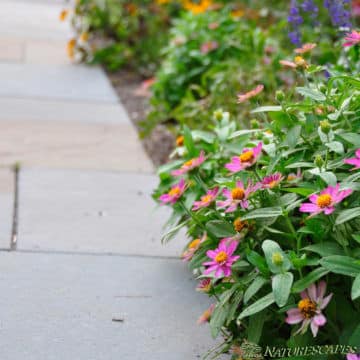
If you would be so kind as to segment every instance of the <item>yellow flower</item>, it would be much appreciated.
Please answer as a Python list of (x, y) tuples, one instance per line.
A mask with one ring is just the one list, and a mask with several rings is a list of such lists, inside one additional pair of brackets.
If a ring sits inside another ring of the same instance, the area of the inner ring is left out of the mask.
[(212, 0), (199, 0), (196, 2), (193, 0), (183, 0), (183, 7), (187, 10), (191, 11), (192, 13), (196, 15), (202, 13), (203, 13), (209, 9), (213, 4), (212, 5)]
[(74, 38), (73, 38), (69, 40), (67, 44), (67, 53), (70, 59), (73, 59), (75, 54), (76, 39)]
[(69, 10), (65, 9), (64, 9), (60, 12), (59, 16), (59, 20), (62, 21), (64, 21), (67, 17), (69, 13)]

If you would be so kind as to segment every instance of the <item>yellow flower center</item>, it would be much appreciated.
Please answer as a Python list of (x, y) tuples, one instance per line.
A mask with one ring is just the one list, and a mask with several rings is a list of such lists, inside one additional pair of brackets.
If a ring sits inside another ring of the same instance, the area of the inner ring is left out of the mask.
[(176, 196), (180, 194), (181, 192), (180, 188), (179, 187), (175, 187), (171, 189), (168, 194), (171, 196)]
[(307, 298), (299, 301), (298, 306), (298, 308), (303, 316), (308, 319), (309, 319), (315, 316), (316, 312), (316, 303)]
[(183, 146), (184, 142), (184, 136), (179, 136), (178, 138), (177, 136), (176, 143), (176, 144), (178, 147)]
[(193, 163), (194, 159), (192, 159), (187, 161), (182, 165), (185, 167), (189, 167), (193, 165)]
[(243, 229), (248, 226), (248, 222), (247, 221), (243, 221), (239, 218), (237, 218), (234, 222), (234, 229), (238, 232), (239, 232)]
[(275, 188), (273, 187), (277, 186), (278, 182), (274, 180), (270, 182), (269, 185), (270, 188)]
[(299, 66), (303, 66), (306, 65), (306, 61), (300, 56), (296, 56), (294, 59), (295, 64)]
[(331, 203), (332, 201), (332, 197), (328, 194), (322, 194), (317, 198), (316, 202), (319, 207), (322, 208), (328, 207)]
[(221, 251), (216, 255), (215, 260), (216, 262), (220, 264), (225, 262), (227, 260), (228, 256), (226, 252), (222, 251)]
[(200, 239), (196, 239), (192, 241), (188, 246), (189, 249), (194, 249), (198, 247), (201, 241)]
[(243, 153), (239, 156), (240, 161), (243, 162), (249, 162), (254, 159), (254, 154), (252, 150), (248, 150), (250, 151), (247, 151)]
[(203, 203), (211, 202), (213, 198), (213, 196), (211, 195), (206, 195), (202, 197), (201, 200)]
[(296, 179), (296, 176), (294, 175), (290, 175), (292, 174), (288, 175), (287, 179), (288, 181), (292, 181)]
[(232, 190), (231, 195), (233, 200), (240, 200), (244, 199), (245, 195), (245, 192), (243, 188), (237, 187)]

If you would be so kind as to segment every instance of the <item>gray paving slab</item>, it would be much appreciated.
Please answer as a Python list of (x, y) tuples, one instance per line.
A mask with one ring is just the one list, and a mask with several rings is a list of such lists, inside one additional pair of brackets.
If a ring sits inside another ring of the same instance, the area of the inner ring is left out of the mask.
[(0, 165), (11, 166), (18, 161), (23, 166), (59, 168), (69, 168), (93, 170), (137, 171), (141, 173), (153, 172), (153, 166), (143, 149), (136, 132), (131, 124), (121, 124), (117, 125), (96, 123), (70, 122), (65, 123), (60, 121), (0, 121)]
[(58, 2), (60, 1), (44, 2), (16, 1), (12, 0), (1, 0), (0, 23), (0, 34), (11, 36), (26, 36), (33, 39), (63, 39), (71, 37), (72, 33), (68, 22), (59, 22), (59, 14), (64, 5)]
[[(25, 359), (30, 360), (61, 360), (65, 359), (84, 360), (138, 360), (142, 359), (157, 360), (197, 360), (206, 350), (214, 345), (207, 326), (199, 327), (196, 323), (197, 318), (209, 304), (207, 297), (194, 291), (195, 285), (186, 269), (184, 264), (177, 260), (111, 256), (91, 256), (42, 254), (11, 252), (13, 253), (0, 253), (0, 290), (3, 295), (0, 299), (1, 317), (1, 360)], [(115, 323), (112, 319), (124, 320)]]
[(58, 65), (71, 64), (72, 62), (69, 58), (66, 50), (68, 39), (64, 40), (29, 40), (25, 42), (23, 52), (24, 62), (30, 64), (43, 64), (47, 65), (49, 64)]
[(124, 108), (121, 103), (114, 104), (104, 103), (75, 102), (58, 100), (44, 99), (18, 98), (4, 97), (0, 97), (0, 121), (25, 121), (29, 122), (34, 121), (47, 121), (51, 122), (56, 121), (90, 123), (113, 124), (131, 124), (130, 120)]
[(24, 42), (18, 39), (11, 38), (5, 37), (0, 36), (0, 62), (20, 62), (23, 60), (24, 54)]
[(0, 96), (11, 97), (18, 97), (43, 98), (55, 100), (85, 101), (92, 102), (98, 102), (117, 103), (118, 99), (116, 94), (109, 81), (101, 68), (82, 65), (57, 65), (0, 63), (0, 77), (2, 81), (2, 85), (0, 88)]
[(19, 225), (18, 248), (22, 250), (39, 250), (126, 254), (160, 256), (179, 256), (186, 240), (183, 233), (166, 245), (160, 244), (160, 239), (163, 225), (170, 214), (167, 207), (157, 207), (150, 196), (157, 183), (156, 175), (144, 175), (132, 173), (87, 172), (74, 170), (47, 170), (25, 169), (20, 172), (19, 215)]
[(15, 182), (14, 172), (10, 169), (2, 168), (0, 170), (0, 249), (9, 249), (10, 245), (12, 229), (13, 221), (14, 198)]

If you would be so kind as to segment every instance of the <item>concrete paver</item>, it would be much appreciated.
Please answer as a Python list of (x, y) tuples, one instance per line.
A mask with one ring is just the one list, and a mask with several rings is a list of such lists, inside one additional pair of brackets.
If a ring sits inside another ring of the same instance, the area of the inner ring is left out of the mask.
[(155, 202), (149, 197), (157, 182), (157, 178), (153, 175), (145, 175), (130, 173), (112, 173), (63, 170), (47, 170), (25, 169), (20, 172), (20, 195), (18, 248), (28, 250), (45, 250), (128, 254), (152, 256), (179, 256), (184, 245), (185, 239), (184, 233), (166, 245), (160, 244), (160, 238), (162, 227), (169, 215), (169, 209), (165, 207), (155, 208)]
[(0, 220), (0, 249), (9, 249), (10, 245), (12, 229), (13, 221), (14, 198), (15, 182), (15, 178), (14, 173), (11, 169), (1, 168), (0, 171)]
[(72, 168), (97, 170), (137, 171), (143, 173), (153, 172), (153, 166), (143, 150), (134, 128), (129, 124), (122, 124), (116, 125), (110, 124), (71, 122), (65, 124), (61, 121), (0, 121), (0, 164), (10, 166), (18, 161), (23, 166), (47, 167), (54, 168)]
[(23, 97), (53, 99), (78, 101), (117, 103), (118, 99), (115, 92), (111, 86), (109, 81), (101, 68), (95, 67), (88, 67), (84, 65), (75, 66), (67, 65), (20, 64), (16, 64), (0, 63), (0, 77), (2, 80), (2, 85), (0, 88), (0, 96), (11, 97)]
[(1, 318), (1, 360), (25, 359), (30, 360), (61, 360), (65, 359), (88, 360), (137, 360), (143, 359), (166, 360), (195, 360), (214, 344), (207, 327), (199, 327), (196, 323), (196, 319), (209, 305), (208, 299), (202, 294), (194, 292), (195, 283), (190, 281), (184, 264), (177, 260), (120, 257), (116, 256), (87, 256), (43, 254), (28, 254), (19, 253), (0, 253), (0, 291), (7, 296), (0, 296), (0, 305), (3, 310)]

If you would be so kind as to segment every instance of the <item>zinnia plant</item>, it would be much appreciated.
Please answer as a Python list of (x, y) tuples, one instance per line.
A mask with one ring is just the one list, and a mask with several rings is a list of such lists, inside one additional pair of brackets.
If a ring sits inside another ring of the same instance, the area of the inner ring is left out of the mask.
[[(360, 78), (346, 73), (323, 76), (323, 68), (314, 66), (307, 59), (305, 67), (296, 65), (292, 71), (299, 75), (299, 85), (293, 98), (280, 92), (276, 94), (277, 104), (253, 109), (252, 116), (258, 117), (251, 129), (239, 128), (238, 122), (233, 122), (229, 113), (218, 110), (210, 121), (209, 131), (192, 131), (184, 126), (182, 144), (174, 155), (181, 158), (159, 168), (160, 184), (153, 197), (171, 206), (173, 210), (169, 229), (163, 239), (168, 242), (183, 226), (187, 228), (189, 240), (183, 255), (199, 282), (197, 289), (211, 297), (214, 304), (200, 319), (200, 323), (209, 322), (212, 335), (216, 338), (220, 333), (225, 341), (214, 353), (230, 352), (235, 360), (242, 354), (242, 346), (251, 344), (262, 347), (296, 347), (310, 345), (329, 346), (343, 343), (343, 352), (333, 358), (358, 359), (360, 348), (360, 164)], [(308, 44), (299, 49), (298, 54), (310, 51), (316, 45)], [(319, 354), (310, 354), (306, 359), (333, 359)]]

